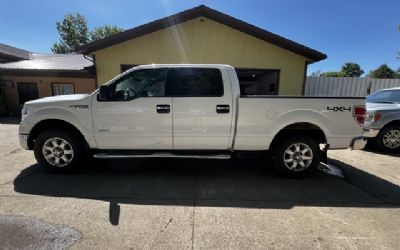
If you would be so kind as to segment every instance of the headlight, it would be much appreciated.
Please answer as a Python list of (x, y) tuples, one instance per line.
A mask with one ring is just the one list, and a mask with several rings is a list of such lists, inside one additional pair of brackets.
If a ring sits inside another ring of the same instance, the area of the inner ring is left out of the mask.
[(374, 115), (373, 121), (375, 122), (379, 120), (381, 120), (379, 119), (383, 116), (382, 115), (380, 112), (376, 112)]
[(29, 108), (26, 108), (25, 105), (22, 109), (21, 114), (21, 121), (25, 119), (29, 113)]
[(383, 115), (379, 112), (370, 112), (372, 113), (368, 113), (366, 120), (366, 121), (370, 123), (375, 122), (377, 122), (382, 116)]

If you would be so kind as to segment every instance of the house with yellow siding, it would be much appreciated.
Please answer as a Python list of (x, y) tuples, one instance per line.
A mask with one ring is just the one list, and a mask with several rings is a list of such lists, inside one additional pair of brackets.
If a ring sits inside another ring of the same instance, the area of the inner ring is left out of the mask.
[[(94, 57), (98, 84), (103, 84), (117, 75), (133, 66), (145, 64), (172, 64), (183, 63), (206, 64), (229, 64), (236, 68), (242, 87), (248, 81), (249, 87), (243, 91), (266, 94), (293, 95), (302, 95), (304, 87), (307, 65), (328, 58), (325, 54), (225, 14), (200, 4), (200, 6), (125, 31), (90, 43), (79, 48), (77, 52)], [(263, 83), (257, 88), (263, 87), (262, 91), (254, 89), (250, 82), (256, 78)]]

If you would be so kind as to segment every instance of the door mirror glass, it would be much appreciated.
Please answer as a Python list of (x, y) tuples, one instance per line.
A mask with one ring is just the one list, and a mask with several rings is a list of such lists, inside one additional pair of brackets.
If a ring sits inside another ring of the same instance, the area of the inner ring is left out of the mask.
[(108, 100), (108, 90), (107, 85), (101, 85), (99, 89), (99, 94), (98, 96), (99, 100), (103, 101)]

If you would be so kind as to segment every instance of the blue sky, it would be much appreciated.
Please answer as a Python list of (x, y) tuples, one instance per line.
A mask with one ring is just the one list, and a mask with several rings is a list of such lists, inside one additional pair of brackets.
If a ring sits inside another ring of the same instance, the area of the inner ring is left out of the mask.
[(54, 24), (69, 12), (79, 12), (86, 17), (91, 28), (107, 24), (112, 24), (128, 29), (177, 12), (203, 4), (262, 28), (328, 54), (328, 59), (309, 66), (309, 73), (319, 70), (323, 71), (338, 70), (344, 62), (353, 61), (359, 63), (366, 72), (384, 63), (396, 69), (400, 66), (400, 60), (396, 59), (397, 52), (400, 48), (400, 33), (398, 29), (400, 22), (400, 0), (278, 0), (274, 1), (260, 0), (248, 1), (230, 0), (211, 0), (207, 1), (193, 0), (110, 0), (99, 1), (91, 0), (66, 0), (62, 1), (48, 0), (23, 1), (19, 0), (1, 0), (0, 29), (0, 42), (35, 52), (50, 52), (51, 45), (58, 40), (58, 35)]

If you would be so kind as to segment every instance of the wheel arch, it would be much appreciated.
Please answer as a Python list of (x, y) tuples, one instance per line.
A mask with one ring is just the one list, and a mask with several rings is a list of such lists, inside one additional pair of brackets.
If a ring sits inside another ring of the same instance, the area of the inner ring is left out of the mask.
[(299, 133), (299, 131), (303, 133), (301, 134), (306, 134), (316, 139), (319, 145), (320, 144), (326, 144), (327, 142), (327, 138), (325, 133), (321, 127), (313, 123), (307, 122), (297, 122), (286, 126), (279, 130), (279, 131), (274, 137), (270, 144), (270, 148), (272, 149), (283, 137), (288, 136)]
[(33, 149), (35, 139), (39, 134), (47, 129), (52, 128), (56, 128), (69, 130), (75, 132), (85, 143), (87, 147), (88, 143), (86, 139), (82, 133), (77, 127), (70, 123), (64, 120), (56, 119), (46, 119), (41, 121), (34, 125), (28, 137), (28, 147), (29, 149)]
[(382, 129), (389, 126), (395, 125), (400, 126), (400, 120), (394, 120), (387, 122), (382, 128)]

